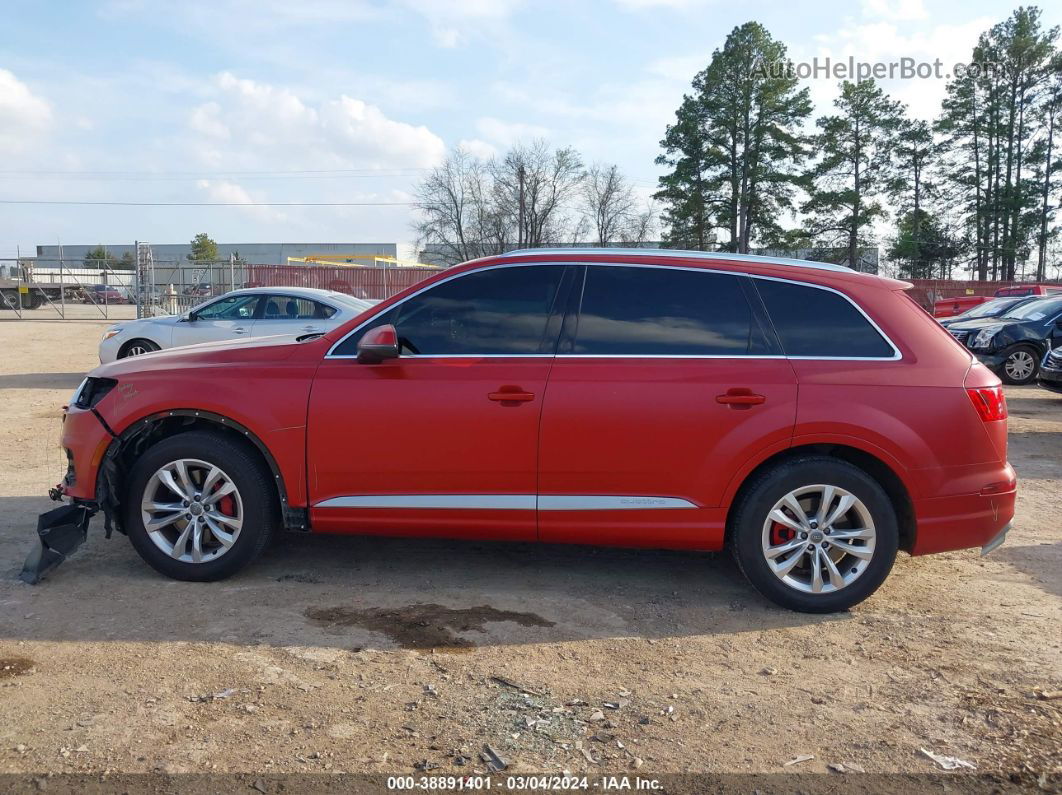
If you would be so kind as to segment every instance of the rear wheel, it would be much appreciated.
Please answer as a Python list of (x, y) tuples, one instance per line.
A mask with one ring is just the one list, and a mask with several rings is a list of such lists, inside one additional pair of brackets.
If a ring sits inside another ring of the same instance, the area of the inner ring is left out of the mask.
[(761, 474), (748, 487), (732, 518), (731, 547), (739, 566), (751, 583), (767, 598), (784, 607), (802, 612), (821, 613), (845, 610), (869, 597), (882, 583), (892, 568), (898, 546), (898, 526), (894, 508), (881, 486), (864, 471), (842, 460), (816, 456), (789, 460)]
[(117, 357), (120, 359), (140, 355), (154, 351), (160, 350), (160, 347), (151, 341), (143, 339), (134, 339), (124, 345), (120, 350)]
[(209, 581), (227, 578), (248, 564), (263, 550), (277, 524), (275, 489), (267, 468), (253, 452), (240, 443), (209, 432), (195, 431), (168, 438), (151, 447), (132, 467), (125, 507), (125, 526), (132, 543), (143, 559), (157, 571), (179, 580)]
[(1001, 374), (1002, 378), (1007, 384), (1016, 385), (1024, 385), (1032, 382), (1036, 377), (1039, 367), (1039, 359), (1038, 352), (1030, 346), (1021, 345), (1013, 349), (1004, 361)]

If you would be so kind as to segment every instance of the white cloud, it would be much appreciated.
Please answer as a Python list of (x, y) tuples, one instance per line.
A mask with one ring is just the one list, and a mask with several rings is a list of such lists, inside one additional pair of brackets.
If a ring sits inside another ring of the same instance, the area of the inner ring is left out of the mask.
[(445, 152), (444, 142), (426, 127), (388, 118), (380, 109), (361, 100), (346, 96), (314, 104), (304, 100), (289, 89), (235, 76), (226, 72), (215, 78), (215, 99), (194, 108), (187, 123), (195, 136), (195, 147), (201, 159), (215, 166), (224, 159), (247, 168), (257, 167), (274, 169), (303, 167), (410, 168), (429, 168), (441, 161)]
[(39, 135), (50, 127), (53, 119), (51, 105), (45, 100), (37, 96), (10, 71), (0, 68), (0, 151), (20, 151), (29, 147), (35, 142)]
[(687, 10), (705, 4), (706, 0), (614, 0), (615, 3), (623, 9), (629, 11), (637, 11), (652, 10), (662, 8), (676, 10)]
[(523, 5), (523, 0), (401, 0), (402, 5), (422, 16), (429, 23), (434, 41), (439, 47), (452, 48), (466, 44), (472, 36), (496, 34), (509, 17)]
[(498, 151), (497, 147), (483, 140), (474, 138), (472, 139), (463, 139), (458, 142), (458, 148), (477, 158), (487, 160), (497, 155)]
[(519, 122), (508, 122), (492, 117), (481, 117), (475, 122), (476, 129), (489, 145), (493, 145), (500, 148), (508, 148), (519, 142), (527, 141), (538, 138), (550, 138), (550, 130), (543, 126)]
[(878, 17), (895, 21), (925, 20), (929, 16), (923, 4), (923, 0), (863, 0), (862, 5), (864, 16)]

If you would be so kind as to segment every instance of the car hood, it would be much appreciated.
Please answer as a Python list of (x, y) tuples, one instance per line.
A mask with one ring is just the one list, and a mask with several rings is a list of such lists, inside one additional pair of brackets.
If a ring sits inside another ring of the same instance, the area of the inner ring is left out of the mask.
[(116, 378), (122, 375), (159, 370), (173, 371), (186, 367), (214, 366), (227, 364), (278, 361), (287, 359), (305, 343), (298, 340), (307, 335), (277, 335), (204, 343), (161, 350), (100, 365), (89, 373), (90, 376)]
[(1004, 318), (996, 317), (992, 318), (979, 318), (958, 322), (953, 322), (946, 327), (953, 331), (976, 331), (987, 327), (996, 326), (1020, 325), (1021, 321), (1011, 320), (1004, 320)]
[(169, 316), (163, 316), (135, 319), (120, 321), (113, 324), (116, 327), (128, 328), (131, 327), (142, 327), (146, 325), (150, 325), (173, 326), (181, 322), (181, 315), (171, 315)]

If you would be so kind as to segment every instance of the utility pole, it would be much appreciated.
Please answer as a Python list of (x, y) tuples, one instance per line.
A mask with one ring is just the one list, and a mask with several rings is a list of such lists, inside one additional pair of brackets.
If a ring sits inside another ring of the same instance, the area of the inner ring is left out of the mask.
[(517, 171), (518, 181), (518, 248), (523, 249), (526, 243), (525, 236), (525, 166), (520, 164)]

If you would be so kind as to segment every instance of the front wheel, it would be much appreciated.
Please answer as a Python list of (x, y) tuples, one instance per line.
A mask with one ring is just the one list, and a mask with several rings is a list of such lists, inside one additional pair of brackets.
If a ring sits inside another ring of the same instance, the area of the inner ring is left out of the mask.
[(146, 339), (134, 339), (123, 346), (120, 350), (117, 357), (119, 359), (146, 354), (161, 349), (158, 345)]
[(267, 467), (250, 447), (210, 432), (192, 431), (163, 440), (147, 450), (132, 466), (124, 509), (125, 528), (135, 549), (148, 564), (165, 575), (181, 580), (210, 581), (227, 578), (251, 562), (264, 549), (278, 522), (276, 491)]
[(1010, 352), (1004, 362), (1001, 375), (1005, 383), (1013, 385), (1025, 385), (1030, 383), (1036, 378), (1039, 367), (1039, 359), (1038, 352), (1033, 348), (1023, 345), (1017, 347)]
[(898, 524), (894, 508), (881, 486), (865, 472), (849, 463), (829, 457), (810, 456), (786, 461), (757, 476), (745, 491), (731, 521), (731, 547), (739, 566), (756, 590), (775, 603), (799, 612), (824, 613), (845, 610), (867, 598), (880, 586), (890, 572), (898, 549)]

